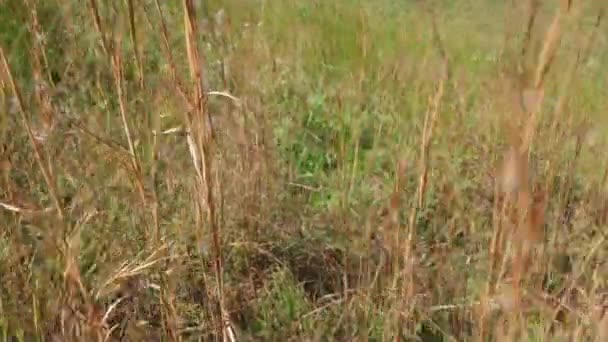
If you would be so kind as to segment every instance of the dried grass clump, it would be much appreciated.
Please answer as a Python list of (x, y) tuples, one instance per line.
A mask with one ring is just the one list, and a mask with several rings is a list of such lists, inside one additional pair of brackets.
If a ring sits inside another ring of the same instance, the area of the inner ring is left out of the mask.
[[(499, 5), (470, 3), (466, 14), (438, 4), (367, 4), (223, 1), (139, 2), (42, 2), (29, 0), (0, 2), (0, 111), (0, 186), (0, 340), (100, 341), (139, 340), (434, 340), (604, 340), (608, 335), (606, 265), (607, 172), (602, 152), (601, 127), (595, 113), (604, 110), (601, 86), (585, 80), (606, 43), (601, 28), (605, 5), (576, 1), (505, 3), (503, 25), (489, 24)], [(15, 28), (12, 18), (25, 20), (26, 32)]]

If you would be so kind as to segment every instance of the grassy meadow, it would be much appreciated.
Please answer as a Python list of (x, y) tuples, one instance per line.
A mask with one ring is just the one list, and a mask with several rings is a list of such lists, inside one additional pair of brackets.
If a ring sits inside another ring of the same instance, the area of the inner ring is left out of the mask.
[(608, 100), (608, 40), (604, 1), (533, 0), (515, 1), (210, 0), (206, 1), (0, 0), (0, 341), (608, 341), (608, 141)]

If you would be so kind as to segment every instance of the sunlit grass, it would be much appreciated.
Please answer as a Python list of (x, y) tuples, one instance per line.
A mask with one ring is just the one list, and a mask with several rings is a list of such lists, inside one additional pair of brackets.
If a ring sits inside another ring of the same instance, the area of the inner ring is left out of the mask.
[[(606, 161), (604, 75), (608, 53), (600, 4), (547, 1), (534, 11), (527, 1), (518, 4), (485, 1), (455, 2), (274, 1), (236, 0), (204, 2), (188, 22), (181, 2), (132, 1), (114, 2), (42, 2), (9, 0), (0, 3), (0, 45), (9, 67), (0, 64), (0, 334), (1, 339), (92, 340), (106, 336), (136, 340), (213, 340), (225, 336), (239, 340), (395, 340), (482, 340), (603, 340), (608, 333), (605, 296)], [(522, 56), (527, 21), (535, 18), (526, 55)], [(525, 111), (542, 95), (536, 124)], [(508, 148), (521, 148), (529, 158), (505, 158)], [(549, 72), (535, 83), (535, 72), (547, 63)], [(197, 90), (207, 94), (203, 106), (196, 110)], [(206, 114), (213, 123), (214, 137), (206, 136)], [(202, 89), (191, 74), (201, 64)], [(197, 34), (188, 37), (186, 26), (196, 23)], [(192, 60), (195, 41), (198, 45), (201, 61)], [(23, 117), (13, 85), (22, 94)], [(548, 30), (556, 19), (560, 29)]]

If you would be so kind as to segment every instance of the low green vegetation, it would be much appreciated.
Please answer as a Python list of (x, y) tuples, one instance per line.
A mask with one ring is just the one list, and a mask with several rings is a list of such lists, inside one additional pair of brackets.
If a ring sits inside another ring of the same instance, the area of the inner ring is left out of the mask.
[(603, 1), (358, 1), (233, 0), (215, 1), (71, 1), (0, 0), (0, 341), (170, 340), (279, 341), (371, 340), (454, 341), (603, 341), (608, 337), (607, 220), (606, 102), (608, 49)]

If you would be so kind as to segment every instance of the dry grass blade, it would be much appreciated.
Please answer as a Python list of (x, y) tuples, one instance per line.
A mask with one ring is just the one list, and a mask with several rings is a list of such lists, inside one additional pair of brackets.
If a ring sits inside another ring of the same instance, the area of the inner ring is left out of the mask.
[[(142, 253), (131, 261), (125, 261), (120, 267), (99, 286), (95, 292), (95, 298), (99, 299), (106, 296), (113, 291), (116, 284), (123, 280), (145, 274), (151, 268), (163, 261), (170, 259), (169, 257), (165, 256), (168, 248), (170, 248), (170, 243), (166, 243), (153, 250), (144, 260), (139, 260)], [(146, 287), (156, 287), (150, 284)]]
[[(421, 208), (423, 204), (427, 183), (429, 156), (429, 152), (430, 144), (441, 101), (444, 94), (446, 77), (442, 77), (437, 86), (436, 92), (433, 97), (429, 102), (429, 106), (425, 116), (420, 147), (420, 174), (416, 199), (417, 207)], [(445, 73), (443, 74), (447, 76), (447, 65), (444, 64)], [(408, 237), (408, 244), (413, 240), (413, 234), (412, 237)]]
[(104, 341), (393, 340), (600, 340), (606, 336), (606, 223), (608, 219), (608, 170), (601, 154), (608, 142), (602, 138), (603, 82), (607, 36), (600, 28), (606, 6), (600, 1), (477, 1), (449, 6), (411, 1), (396, 4), (353, 1), (136, 1), (0, 1), (0, 236), (0, 340)]
[(420, 147), (419, 176), (416, 201), (416, 205), (413, 207), (409, 217), (409, 224), (407, 237), (405, 246), (404, 261), (408, 268), (408, 279), (406, 288), (407, 290), (406, 294), (407, 298), (412, 298), (414, 293), (413, 262), (412, 258), (416, 234), (415, 218), (418, 210), (422, 209), (427, 186), (430, 148), (430, 144), (435, 124), (445, 89), (445, 82), (447, 82), (448, 69), (447, 60), (444, 60), (442, 77), (438, 84), (433, 98), (429, 101), (429, 105), (425, 116)]
[(123, 126), (132, 160), (134, 170), (139, 173), (141, 171), (133, 140), (133, 135), (127, 119), (127, 111), (125, 101), (123, 81), (122, 59), (120, 54), (120, 50), (119, 46), (121, 45), (120, 40), (119, 41), (112, 57), (112, 65), (119, 106)]
[[(127, 110), (125, 101), (124, 88), (123, 81), (124, 83), (123, 66), (121, 52), (121, 41), (120, 37), (112, 44), (113, 48), (110, 49), (105, 33), (101, 23), (101, 19), (99, 15), (99, 11), (96, 0), (90, 0), (89, 7), (97, 32), (100, 37), (103, 49), (110, 62), (115, 87), (117, 94), (119, 107), (124, 131), (127, 138), (128, 147), (130, 152), (133, 171), (136, 173), (136, 177), (140, 198), (144, 204), (146, 203), (144, 187), (141, 178), (141, 167), (135, 149), (132, 132), (127, 119)], [(137, 50), (137, 44), (133, 47)], [(158, 234), (156, 235), (158, 241)]]
[(533, 30), (540, 4), (540, 0), (529, 0), (527, 10), (528, 8), (528, 18), (527, 23), (524, 34), (524, 40), (522, 43), (521, 55), (522, 61), (524, 60), (530, 47), (532, 35)]
[(37, 76), (39, 79), (42, 73), (43, 75), (43, 70), (46, 71), (47, 80), (52, 80), (49, 66), (47, 53), (47, 49), (45, 45), (45, 35), (41, 26), (38, 16), (37, 3), (32, 4), (29, 0), (25, 0), (26, 5), (31, 13), (31, 18), (30, 23), (31, 29), (35, 34), (37, 38), (35, 41), (35, 45), (33, 50), (35, 58), (35, 73), (41, 74)]
[(22, 207), (8, 203), (0, 202), (0, 207), (1, 207), (9, 211), (21, 214), (32, 215), (37, 215), (42, 214), (51, 213), (56, 210), (55, 208), (51, 207), (38, 210), (27, 208)]
[(94, 20), (95, 27), (100, 37), (101, 43), (102, 49), (103, 47), (104, 53), (108, 56), (112, 55), (111, 54), (110, 46), (108, 44), (107, 39), (104, 33), (105, 32), (102, 26), (101, 19), (99, 15), (99, 12), (96, 0), (89, 0), (89, 6), (92, 16)]
[(570, 14), (571, 8), (571, 2), (568, 0), (562, 0), (561, 6), (557, 9), (552, 22), (546, 33), (543, 46), (539, 55), (533, 82), (533, 94), (530, 98), (528, 107), (531, 108), (530, 115), (526, 123), (521, 150), (530, 153), (531, 147), (537, 127), (539, 119), (540, 107), (545, 95), (544, 84), (547, 75), (555, 58), (560, 42), (562, 35), (562, 23), (566, 15)]
[(23, 123), (28, 135), (36, 157), (36, 160), (45, 180), (46, 181), (50, 196), (54, 204), (60, 219), (64, 219), (64, 212), (54, 183), (49, 172), (45, 166), (40, 148), (34, 136), (29, 120), (28, 120), (24, 103), (21, 93), (16, 83), (6, 57), (5, 52), (3, 47), (0, 47), (0, 55), (2, 59), (5, 72), (9, 79), (10, 84), (15, 95)]
[(227, 92), (217, 91), (211, 91), (207, 92), (207, 95), (212, 96), (219, 96), (227, 98), (233, 101), (237, 106), (241, 106), (242, 102), (240, 99), (234, 96)]
[[(603, 8), (600, 8), (593, 27), (587, 38), (581, 51), (577, 54), (577, 58), (572, 61), (567, 73), (566, 78), (562, 85), (553, 114), (555, 118), (553, 128), (551, 129), (556, 130), (558, 125), (562, 119), (561, 117), (572, 89), (574, 88), (576, 81), (576, 74), (582, 64), (587, 61), (597, 37), (598, 30), (602, 22), (604, 12)], [(557, 132), (555, 132), (556, 139), (560, 137)], [(572, 120), (572, 112), (568, 121)]]
[[(163, 48), (165, 52), (171, 72), (172, 77), (175, 88), (180, 96), (189, 106), (189, 108), (194, 108), (194, 105), (191, 100), (179, 79), (176, 67), (172, 50), (170, 46), (168, 32), (165, 19), (164, 13), (160, 4), (158, 0), (155, 0), (156, 7), (160, 20), (161, 30), (160, 30), (163, 43)], [(150, 24), (152, 27), (152, 25), (149, 13), (146, 10), (146, 18)]]
[(144, 72), (141, 54), (139, 48), (136, 25), (135, 20), (135, 13), (134, 9), (133, 0), (127, 0), (128, 11), (129, 23), (130, 27), (131, 39), (133, 46), (133, 48), (136, 58), (137, 67), (139, 75), (139, 83), (141, 88), (145, 88)]
[(131, 157), (130, 151), (123, 146), (116, 142), (110, 139), (102, 137), (92, 131), (79, 121), (70, 121), (70, 125), (76, 128), (81, 132), (89, 136), (99, 143), (105, 146), (109, 149), (113, 151), (119, 152), (126, 157)]
[(546, 34), (543, 46), (538, 58), (538, 61), (534, 81), (534, 88), (539, 89), (542, 87), (545, 77), (553, 62), (560, 42), (563, 17), (568, 14), (571, 8), (569, 0), (562, 0), (562, 5), (558, 8), (551, 24)]
[[(422, 129), (419, 156), (419, 176), (416, 197), (416, 204), (412, 207), (409, 218), (408, 231), (405, 243), (403, 256), (407, 277), (402, 290), (403, 295), (411, 301), (413, 300), (415, 292), (414, 275), (414, 249), (417, 232), (416, 221), (417, 212), (422, 209), (427, 188), (430, 151), (430, 146), (441, 103), (444, 96), (446, 83), (449, 79), (450, 71), (448, 57), (436, 25), (435, 13), (431, 11), (431, 18), (435, 45), (441, 58), (440, 71), (440, 78), (436, 86), (435, 92), (429, 100)], [(411, 306), (408, 311), (412, 309)]]
[(199, 207), (206, 209), (207, 222), (211, 229), (214, 252), (214, 266), (218, 307), (219, 311), (217, 315), (221, 323), (218, 327), (218, 336), (226, 337), (225, 324), (227, 313), (225, 309), (223, 287), (223, 261), (220, 231), (215, 210), (215, 197), (213, 164), (212, 146), (214, 137), (210, 114), (208, 110), (205, 90), (203, 89), (204, 77), (202, 66), (203, 59), (200, 54), (197, 42), (198, 32), (196, 12), (193, 0), (184, 0), (183, 5), (187, 52), (191, 76), (193, 83), (193, 90), (195, 108), (193, 117), (188, 116), (186, 120), (192, 136), (191, 151), (197, 151), (195, 156), (200, 156), (200, 161), (193, 158), (194, 165), (201, 165), (201, 172), (199, 185), (202, 192), (199, 198)]

